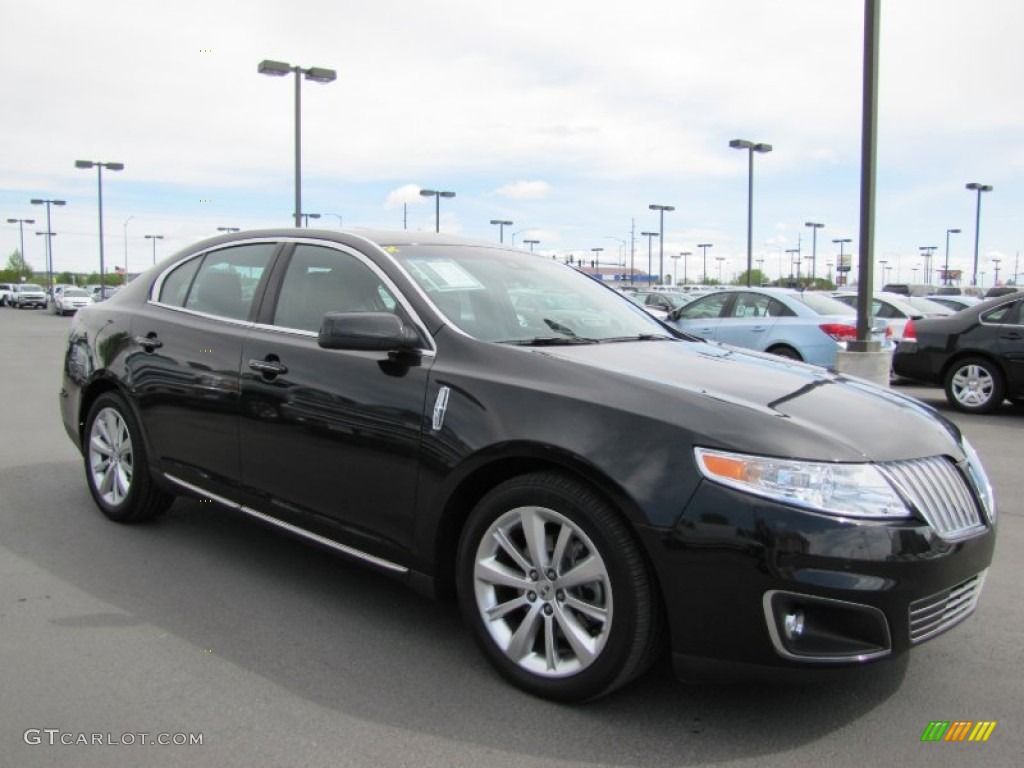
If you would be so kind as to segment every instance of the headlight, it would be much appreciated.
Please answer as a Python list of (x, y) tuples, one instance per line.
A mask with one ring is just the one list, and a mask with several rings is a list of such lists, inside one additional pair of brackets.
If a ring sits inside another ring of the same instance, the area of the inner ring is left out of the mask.
[(967, 457), (968, 474), (981, 500), (985, 511), (991, 523), (995, 523), (996, 515), (996, 506), (993, 489), (979, 457), (975, 450), (966, 438), (962, 436), (962, 447)]
[(746, 455), (695, 448), (697, 463), (703, 475), (711, 481), (745, 492), (824, 513), (855, 518), (886, 519), (911, 517), (910, 511), (881, 473), (872, 464), (847, 464), (815, 462)]

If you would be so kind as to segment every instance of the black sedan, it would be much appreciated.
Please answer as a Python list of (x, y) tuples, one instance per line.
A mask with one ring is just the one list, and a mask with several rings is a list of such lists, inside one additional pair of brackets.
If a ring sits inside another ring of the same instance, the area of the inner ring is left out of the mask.
[(988, 413), (997, 409), (1005, 399), (1020, 400), (1024, 397), (1024, 294), (1015, 293), (990, 299), (946, 317), (914, 320), (908, 323), (902, 342), (894, 355), (893, 370), (899, 376), (944, 386), (948, 402), (959, 410), (971, 413)]
[(993, 552), (996, 511), (988, 481), (975, 453), (954, 425), (916, 401), (797, 362), (706, 343), (670, 329), (615, 292), (566, 265), (501, 246), (423, 232), (284, 230), (237, 233), (198, 243), (155, 266), (106, 302), (80, 310), (71, 326), (59, 402), (67, 434), (83, 454), (87, 486), (100, 511), (116, 522), (154, 519), (179, 495), (197, 496), (355, 559), (433, 595), (454, 595), (483, 653), (503, 676), (531, 693), (563, 701), (592, 699), (630, 681), (669, 648), (679, 674), (691, 678), (764, 668), (783, 674), (856, 666), (901, 654), (963, 620), (976, 606)]

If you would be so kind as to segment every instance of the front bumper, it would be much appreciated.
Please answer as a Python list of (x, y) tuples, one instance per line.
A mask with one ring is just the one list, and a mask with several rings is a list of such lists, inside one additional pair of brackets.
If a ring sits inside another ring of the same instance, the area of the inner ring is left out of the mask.
[(674, 529), (639, 529), (659, 578), (671, 632), (673, 657), (678, 675), (687, 679), (720, 678), (735, 670), (796, 674), (806, 670), (837, 669), (900, 656), (915, 645), (954, 626), (973, 612), (994, 547), (994, 529), (988, 525), (977, 535), (955, 542), (944, 541), (926, 522), (910, 519), (893, 522), (850, 522), (793, 508), (704, 482)]

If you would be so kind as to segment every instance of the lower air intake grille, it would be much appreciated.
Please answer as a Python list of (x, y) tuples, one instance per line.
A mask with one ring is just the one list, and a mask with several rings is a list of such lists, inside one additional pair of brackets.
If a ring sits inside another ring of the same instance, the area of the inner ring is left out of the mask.
[(932, 596), (915, 601), (910, 606), (909, 612), (910, 624), (910, 638), (912, 643), (920, 643), (954, 626), (972, 613), (977, 605), (985, 578), (986, 572), (983, 572), (954, 587)]

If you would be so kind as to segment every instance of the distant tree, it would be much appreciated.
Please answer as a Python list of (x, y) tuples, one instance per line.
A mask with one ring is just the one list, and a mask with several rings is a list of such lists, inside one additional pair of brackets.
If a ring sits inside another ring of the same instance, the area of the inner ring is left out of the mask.
[(55, 275), (54, 279), (56, 284), (63, 284), (72, 285), (76, 283), (74, 275), (67, 271)]
[(7, 267), (2, 271), (4, 282), (20, 282), (23, 277), (27, 280), (32, 278), (33, 274), (33, 270), (30, 265), (26, 262), (20, 250), (15, 249), (8, 258)]

